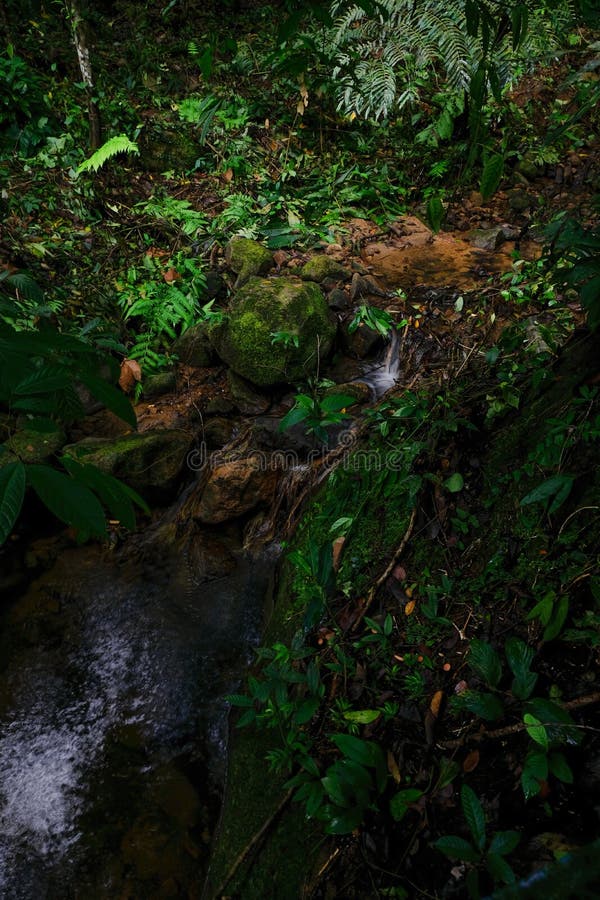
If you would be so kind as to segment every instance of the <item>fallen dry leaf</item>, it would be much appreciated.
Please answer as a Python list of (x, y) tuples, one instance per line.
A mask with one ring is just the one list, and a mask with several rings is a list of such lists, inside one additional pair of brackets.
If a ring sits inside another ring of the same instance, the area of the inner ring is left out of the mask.
[(172, 267), (168, 269), (163, 273), (163, 278), (166, 283), (172, 283), (176, 281), (181, 279), (181, 274), (174, 268)]
[(119, 380), (119, 385), (125, 393), (130, 393), (137, 382), (141, 381), (142, 377), (142, 372), (139, 364), (136, 360), (126, 359), (121, 364), (121, 368)]
[(430, 710), (433, 715), (437, 718), (438, 717), (442, 701), (444, 696), (444, 692), (438, 689), (434, 694), (430, 703)]
[(332, 548), (332, 563), (333, 571), (337, 572), (339, 568), (342, 551), (346, 540), (345, 536), (340, 536), (333, 541)]
[(401, 780), (401, 776), (399, 768), (394, 755), (389, 749), (387, 752), (387, 764), (389, 773), (393, 779), (396, 784), (400, 784)]
[(479, 750), (476, 749), (467, 754), (463, 762), (463, 770), (465, 773), (469, 773), (473, 771), (479, 764), (480, 756)]

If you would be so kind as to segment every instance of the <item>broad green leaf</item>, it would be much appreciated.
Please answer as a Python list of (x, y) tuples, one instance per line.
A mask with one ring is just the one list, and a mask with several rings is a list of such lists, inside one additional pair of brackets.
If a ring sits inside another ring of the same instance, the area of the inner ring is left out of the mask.
[(445, 218), (445, 210), (441, 197), (435, 196), (428, 201), (426, 209), (427, 220), (430, 227), (434, 233), (438, 233)]
[(350, 711), (343, 714), (345, 719), (350, 722), (357, 724), (369, 724), (375, 721), (381, 714), (379, 710), (365, 709), (364, 710)]
[(468, 841), (458, 836), (448, 835), (442, 837), (435, 841), (432, 845), (446, 855), (449, 859), (456, 859), (467, 862), (477, 863), (481, 860), (481, 855)]
[(122, 525), (130, 530), (135, 528), (136, 522), (133, 504), (137, 504), (144, 512), (149, 513), (149, 508), (143, 499), (133, 490), (114, 477), (103, 472), (93, 465), (80, 463), (68, 456), (63, 456), (61, 460), (62, 465), (77, 481), (93, 490), (108, 509), (112, 517), (118, 520)]
[(294, 715), (293, 720), (298, 726), (306, 723), (313, 717), (319, 706), (321, 700), (317, 697), (311, 697), (303, 701)]
[(488, 852), (502, 856), (509, 854), (515, 849), (519, 842), (521, 837), (519, 833), (515, 831), (501, 831), (494, 834), (490, 843)]
[(482, 852), (485, 845), (485, 817), (483, 809), (478, 797), (472, 789), (464, 783), (461, 789), (461, 803), (464, 815), (472, 835), (476, 848)]
[(549, 736), (550, 740), (563, 742), (578, 743), (582, 740), (582, 733), (576, 726), (568, 712), (556, 703), (545, 698), (534, 698), (526, 702), (525, 711), (531, 714), (544, 724)]
[(332, 395), (324, 397), (320, 404), (322, 412), (338, 412), (348, 406), (352, 405), (356, 402), (356, 398), (349, 395), (341, 395)]
[(279, 431), (282, 432), (305, 420), (308, 416), (308, 412), (299, 406), (294, 406), (281, 420), (279, 426)]
[(546, 780), (548, 776), (548, 760), (545, 752), (537, 750), (529, 751), (526, 757), (521, 776), (521, 783), (524, 793), (526, 799), (529, 799), (539, 793), (541, 782)]
[(499, 186), (502, 177), (504, 165), (504, 158), (499, 154), (493, 154), (487, 158), (484, 166), (480, 183), (480, 192), (484, 201), (487, 201), (495, 192)]
[(534, 741), (547, 750), (549, 745), (549, 739), (546, 729), (539, 719), (529, 713), (525, 713), (523, 717), (527, 732), (533, 741)]
[(490, 851), (486, 856), (486, 861), (488, 869), (495, 883), (502, 882), (508, 884), (513, 884), (516, 879), (515, 875), (511, 867), (503, 857)]
[(242, 728), (247, 726), (253, 723), (256, 719), (256, 711), (252, 708), (248, 708), (243, 714), (237, 722), (236, 725), (237, 728)]
[(511, 688), (513, 695), (519, 699), (525, 699), (531, 695), (537, 681), (538, 676), (529, 670), (535, 654), (534, 650), (517, 637), (513, 637), (508, 639), (505, 645), (505, 654), (510, 667), (515, 677)]
[(0, 546), (5, 542), (11, 533), (22, 506), (25, 492), (26, 482), (25, 469), (22, 462), (16, 461), (0, 467)]
[(522, 42), (527, 32), (528, 26), (528, 9), (525, 4), (519, 3), (514, 6), (511, 11), (511, 21), (513, 41), (513, 50), (517, 50), (519, 46)]
[(34, 370), (15, 387), (13, 392), (17, 395), (46, 394), (64, 389), (72, 383), (72, 375), (63, 368), (55, 366), (47, 365)]
[(556, 751), (549, 755), (548, 762), (549, 768), (553, 775), (561, 781), (568, 784), (572, 784), (574, 779), (572, 770), (566, 760), (563, 753)]
[(548, 501), (553, 498), (549, 506), (548, 511), (550, 514), (557, 511), (570, 494), (574, 480), (574, 476), (562, 475), (556, 475), (551, 477), (534, 489), (521, 500), (522, 506), (540, 502), (546, 503), (548, 506)]
[(551, 619), (556, 593), (553, 591), (548, 591), (545, 595), (526, 616), (526, 622), (537, 617), (538, 617), (543, 625), (547, 625)]
[(471, 640), (468, 660), (469, 664), (484, 681), (491, 687), (496, 688), (502, 676), (502, 668), (500, 656), (490, 644), (481, 640), (475, 638)]
[(80, 379), (91, 392), (93, 396), (106, 406), (109, 410), (135, 429), (137, 426), (137, 420), (135, 412), (128, 398), (121, 391), (102, 379), (83, 371), (80, 375)]
[(569, 596), (564, 593), (560, 598), (553, 610), (552, 618), (547, 625), (543, 633), (543, 641), (550, 641), (556, 638), (561, 631), (569, 611)]
[(459, 492), (463, 489), (464, 485), (464, 481), (463, 476), (459, 473), (455, 471), (444, 483), (444, 487), (451, 493), (455, 493)]
[(391, 798), (390, 803), (390, 812), (395, 821), (399, 822), (403, 819), (407, 812), (410, 805), (420, 799), (422, 795), (422, 791), (415, 789), (405, 789), (400, 791)]
[(323, 802), (324, 796), (324, 792), (320, 781), (316, 781), (307, 786), (306, 809), (306, 813), (309, 818), (313, 818)]
[(377, 745), (354, 736), (345, 734), (333, 734), (331, 739), (341, 752), (350, 759), (358, 763), (371, 767), (375, 765), (375, 749), (380, 750)]
[(53, 514), (62, 521), (71, 526), (77, 531), (79, 540), (85, 540), (90, 536), (101, 537), (106, 533), (105, 517), (101, 505), (92, 491), (69, 476), (44, 465), (28, 465), (27, 470), (27, 479), (42, 501)]
[(360, 825), (363, 815), (363, 810), (359, 808), (349, 809), (343, 811), (338, 809), (334, 811), (330, 806), (326, 817), (321, 815), (324, 809), (328, 808), (323, 806), (319, 812), (319, 818), (326, 818), (325, 832), (328, 834), (348, 834), (355, 830)]
[(493, 694), (474, 691), (468, 691), (460, 696), (460, 708), (464, 708), (487, 721), (494, 721), (500, 718), (504, 715), (504, 708), (499, 698)]

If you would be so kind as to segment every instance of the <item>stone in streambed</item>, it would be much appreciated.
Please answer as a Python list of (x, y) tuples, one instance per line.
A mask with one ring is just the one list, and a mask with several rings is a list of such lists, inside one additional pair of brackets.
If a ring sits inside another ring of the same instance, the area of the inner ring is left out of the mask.
[(218, 524), (241, 517), (261, 505), (267, 505), (271, 502), (277, 481), (277, 473), (269, 469), (263, 456), (256, 455), (250, 457), (217, 464), (211, 470), (198, 504), (193, 513), (194, 518), (206, 524)]
[(114, 439), (104, 439), (88, 438), (64, 448), (64, 452), (82, 463), (91, 463), (104, 472), (120, 479), (147, 498), (166, 499), (174, 488), (186, 462), (186, 458), (192, 442), (190, 435), (181, 430), (171, 429), (128, 434)]
[(173, 344), (172, 350), (181, 363), (197, 367), (207, 367), (214, 363), (215, 355), (209, 337), (209, 329), (207, 324), (202, 322), (187, 329)]
[(260, 415), (266, 412), (270, 405), (270, 399), (262, 394), (258, 393), (250, 383), (230, 369), (227, 375), (230, 390), (233, 401), (242, 415)]
[(350, 277), (350, 272), (334, 258), (323, 254), (314, 256), (304, 265), (300, 271), (300, 275), (303, 280), (317, 282), (345, 280)]
[[(211, 340), (219, 356), (233, 371), (253, 384), (262, 387), (304, 380), (318, 370), (320, 360), (327, 356), (332, 346), (336, 328), (330, 320), (328, 307), (321, 291), (316, 284), (291, 277), (269, 279), (253, 278), (237, 293), (232, 311), (226, 319), (211, 329)], [(273, 334), (289, 333), (296, 341), (273, 341)]]
[(473, 246), (486, 251), (495, 251), (503, 243), (505, 239), (503, 226), (496, 226), (489, 228), (481, 228), (471, 231), (468, 236), (469, 241)]
[(176, 389), (176, 376), (174, 372), (165, 372), (147, 376), (144, 380), (143, 384), (144, 392), (144, 399), (150, 399), (161, 396)]
[(34, 464), (42, 464), (51, 459), (63, 446), (66, 439), (64, 433), (60, 431), (52, 432), (45, 432), (23, 429), (12, 435), (1, 447), (13, 454), (25, 463)]
[(227, 264), (238, 276), (234, 286), (236, 290), (243, 286), (252, 276), (264, 274), (273, 267), (274, 262), (272, 253), (259, 242), (238, 236), (231, 239), (225, 250), (225, 256)]

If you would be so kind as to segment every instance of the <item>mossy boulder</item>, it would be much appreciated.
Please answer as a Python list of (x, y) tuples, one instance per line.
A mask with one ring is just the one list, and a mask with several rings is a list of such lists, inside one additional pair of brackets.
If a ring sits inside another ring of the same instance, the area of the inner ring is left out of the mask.
[[(212, 329), (211, 340), (219, 356), (234, 372), (256, 385), (264, 387), (301, 380), (317, 371), (319, 360), (327, 356), (331, 349), (336, 329), (330, 320), (327, 303), (317, 285), (293, 278), (262, 279), (254, 277), (237, 294), (236, 303), (227, 320)], [(291, 341), (273, 342), (273, 333), (287, 333), (297, 339), (297, 346)]]
[(11, 436), (3, 445), (5, 449), (19, 457), (24, 463), (39, 464), (46, 462), (61, 449), (66, 439), (64, 433), (60, 431), (52, 432), (43, 432), (26, 429), (22, 429)]
[(172, 492), (184, 467), (191, 444), (191, 437), (184, 431), (173, 429), (128, 434), (114, 439), (87, 438), (64, 448), (66, 453), (81, 462), (94, 464), (102, 471), (121, 479), (148, 499), (166, 500)]
[(226, 247), (225, 252), (226, 261), (229, 266), (238, 276), (234, 286), (236, 290), (243, 286), (251, 276), (265, 274), (273, 267), (273, 257), (271, 252), (258, 242), (250, 239), (237, 236), (233, 238)]
[(324, 254), (319, 254), (310, 259), (302, 268), (300, 273), (302, 280), (313, 281), (319, 283), (326, 281), (335, 281), (348, 279), (350, 276), (350, 272), (336, 260)]

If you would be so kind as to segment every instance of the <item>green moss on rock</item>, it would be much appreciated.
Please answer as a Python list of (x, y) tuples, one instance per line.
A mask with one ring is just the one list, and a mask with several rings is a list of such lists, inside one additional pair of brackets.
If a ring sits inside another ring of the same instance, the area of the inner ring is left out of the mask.
[(65, 453), (82, 462), (95, 464), (101, 471), (121, 479), (147, 498), (166, 499), (175, 486), (184, 466), (191, 443), (190, 435), (180, 430), (173, 429), (130, 434), (113, 439), (103, 439), (87, 438), (75, 444), (65, 447)]
[(300, 273), (303, 280), (312, 281), (320, 283), (326, 280), (342, 280), (350, 278), (350, 272), (336, 260), (324, 254), (319, 254), (310, 259), (302, 268)]
[(238, 275), (235, 285), (235, 289), (242, 287), (251, 276), (267, 273), (273, 267), (273, 256), (263, 245), (256, 241), (241, 237), (234, 237), (228, 244), (225, 251), (226, 260), (231, 269)]
[[(254, 384), (264, 387), (301, 380), (317, 371), (319, 359), (325, 357), (331, 349), (335, 333), (335, 327), (330, 320), (327, 304), (319, 288), (314, 284), (291, 278), (264, 279), (253, 278), (237, 293), (236, 304), (227, 320), (212, 330), (211, 339), (218, 354), (236, 373)], [(272, 334), (279, 332), (286, 332), (298, 338), (298, 347), (282, 342), (273, 343)]]
[(39, 464), (46, 462), (61, 449), (66, 439), (64, 433), (59, 431), (49, 433), (25, 429), (17, 432), (4, 443), (4, 448), (19, 457), (24, 463)]

